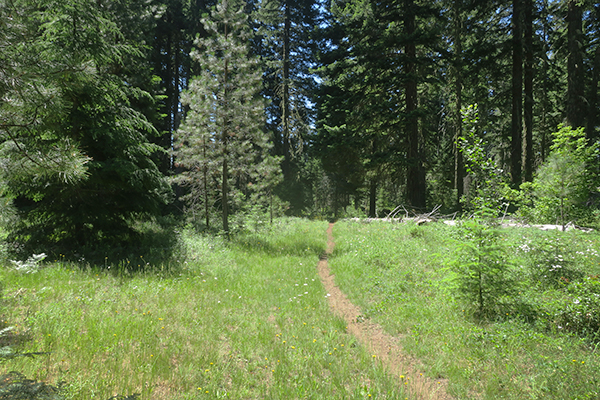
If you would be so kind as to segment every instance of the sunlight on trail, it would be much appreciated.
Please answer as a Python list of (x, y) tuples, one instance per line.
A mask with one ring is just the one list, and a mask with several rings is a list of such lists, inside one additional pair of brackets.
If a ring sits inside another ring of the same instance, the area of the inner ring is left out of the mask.
[(345, 320), (347, 324), (348, 331), (358, 339), (362, 345), (372, 353), (374, 358), (379, 358), (386, 369), (392, 376), (397, 377), (398, 386), (409, 393), (413, 399), (453, 399), (447, 392), (448, 381), (444, 379), (432, 379), (419, 372), (415, 367), (417, 361), (403, 353), (396, 338), (384, 332), (381, 326), (363, 317), (360, 308), (350, 302), (346, 295), (335, 284), (335, 276), (331, 274), (327, 260), (328, 255), (332, 254), (335, 246), (332, 233), (334, 224), (330, 223), (327, 232), (328, 236), (327, 251), (321, 256), (317, 267), (320, 278), (327, 292), (328, 302), (334, 313)]

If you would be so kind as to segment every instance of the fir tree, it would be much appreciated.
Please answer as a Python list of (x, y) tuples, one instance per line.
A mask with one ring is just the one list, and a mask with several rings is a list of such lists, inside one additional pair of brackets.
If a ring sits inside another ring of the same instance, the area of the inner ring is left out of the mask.
[(133, 60), (141, 56), (139, 48), (123, 36), (110, 11), (100, 1), (82, 0), (50, 0), (36, 1), (20, 0), (13, 5), (23, 7), (29, 12), (16, 14), (21, 22), (21, 34), (6, 38), (16, 43), (13, 61), (22, 83), (19, 88), (10, 92), (11, 100), (2, 105), (1, 116), (12, 116), (12, 121), (2, 127), (2, 151), (0, 158), (6, 194), (14, 198), (23, 218), (21, 224), (12, 227), (13, 239), (47, 249), (49, 245), (67, 246), (71, 249), (116, 240), (120, 243), (132, 237), (128, 222), (137, 217), (159, 212), (161, 205), (168, 201), (171, 190), (151, 157), (161, 149), (148, 143), (148, 137), (158, 134), (144, 114), (132, 106), (134, 102), (153, 102), (152, 97), (145, 91), (133, 85), (121, 71), (126, 59)]
[(259, 58), (249, 55), (249, 43), (252, 33), (247, 23), (247, 16), (244, 12), (244, 3), (238, 0), (223, 0), (213, 10), (210, 17), (202, 20), (209, 37), (198, 39), (193, 57), (200, 64), (200, 74), (193, 79), (183, 98), (184, 103), (189, 109), (185, 120), (176, 135), (176, 163), (185, 169), (181, 179), (189, 185), (200, 182), (204, 195), (205, 213), (213, 191), (219, 191), (223, 231), (229, 235), (229, 216), (233, 207), (241, 207), (263, 182), (271, 180), (277, 175), (277, 165), (268, 156), (268, 136), (264, 131), (264, 102), (259, 96), (262, 74), (259, 67)]

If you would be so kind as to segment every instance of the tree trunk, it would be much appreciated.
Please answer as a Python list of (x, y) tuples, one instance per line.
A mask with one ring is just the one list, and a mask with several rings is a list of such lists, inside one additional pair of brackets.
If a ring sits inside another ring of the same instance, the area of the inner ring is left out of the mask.
[(511, 141), (511, 180), (513, 185), (517, 186), (521, 183), (522, 165), (522, 109), (523, 71), (522, 22), (521, 14), (522, 0), (513, 0), (512, 27), (512, 106)]
[(598, 136), (596, 131), (598, 107), (598, 85), (600, 78), (600, 47), (597, 47), (594, 55), (593, 68), (592, 82), (590, 86), (589, 101), (589, 108), (587, 125), (586, 132), (586, 137), (591, 141), (595, 141)]
[[(228, 165), (226, 155), (226, 143), (224, 146), (224, 156), (222, 166), (222, 220), (223, 230), (226, 236), (229, 237), (229, 230), (228, 217), (229, 213), (228, 200)], [(224, 129), (223, 136), (226, 136), (226, 131)]]
[(533, 179), (534, 158), (533, 145), (533, 106), (534, 102), (533, 93), (534, 68), (533, 37), (533, 0), (525, 0), (524, 5), (524, 45), (525, 55), (524, 78), (524, 118), (525, 132), (524, 145), (525, 149), (524, 172), (524, 180), (530, 183)]
[(454, 149), (454, 173), (454, 187), (457, 195), (456, 202), (460, 209), (460, 201), (464, 193), (464, 164), (462, 152), (460, 151), (459, 142), (463, 134), (462, 127), (462, 90), (463, 86), (462, 73), (463, 62), (462, 47), (462, 34), (463, 26), (461, 16), (462, 0), (454, 0), (454, 32), (455, 54), (455, 89), (456, 103)]
[(204, 195), (205, 221), (206, 229), (208, 230), (210, 229), (209, 206), (208, 178), (208, 170), (206, 148), (206, 140), (207, 139), (203, 138), (203, 173)]
[(373, 177), (370, 182), (369, 197), (369, 217), (371, 218), (375, 218), (377, 217), (376, 212), (376, 203), (377, 181), (377, 177)]
[(584, 80), (582, 30), (582, 10), (578, 0), (568, 0), (567, 22), (568, 26), (567, 33), (568, 59), (567, 65), (568, 79), (566, 115), (567, 122), (572, 128), (576, 128), (584, 126), (585, 116), (586, 111), (584, 90), (585, 86)]
[(407, 192), (408, 202), (414, 207), (425, 207), (426, 199), (426, 188), (425, 175), (422, 170), (422, 164), (420, 147), (419, 120), (417, 114), (418, 94), (418, 90), (415, 61), (416, 57), (416, 47), (413, 36), (416, 30), (415, 17), (412, 0), (405, 0), (405, 9), (404, 30), (407, 42), (405, 46), (406, 62), (405, 69), (407, 77), (405, 86), (406, 106), (407, 121), (406, 126), (408, 147)]
[[(223, 230), (225, 233), (226, 237), (229, 237), (229, 229), (228, 218), (229, 214), (228, 197), (228, 159), (227, 148), (229, 133), (229, 126), (228, 113), (229, 103), (227, 87), (228, 87), (228, 60), (225, 59), (224, 71), (223, 94), (223, 105), (222, 103), (223, 110), (222, 143), (223, 148), (222, 179), (222, 220)], [(226, 41), (228, 36), (227, 26), (226, 24), (224, 34)]]
[(282, 172), (285, 180), (289, 179), (291, 172), (290, 129), (290, 106), (289, 102), (290, 94), (290, 40), (291, 20), (289, 0), (286, 0), (285, 5), (285, 15), (283, 35), (283, 52), (282, 101), (282, 123), (283, 155)]

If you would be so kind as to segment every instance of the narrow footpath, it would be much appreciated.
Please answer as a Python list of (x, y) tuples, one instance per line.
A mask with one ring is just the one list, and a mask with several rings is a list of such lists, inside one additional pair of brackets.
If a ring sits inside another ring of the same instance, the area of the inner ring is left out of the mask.
[(335, 284), (334, 275), (332, 275), (328, 265), (327, 258), (333, 252), (334, 244), (332, 232), (334, 224), (330, 223), (327, 230), (328, 240), (326, 252), (321, 258), (318, 264), (318, 271), (321, 281), (329, 295), (328, 300), (333, 312), (346, 321), (349, 332), (357, 338), (361, 344), (380, 360), (388, 372), (397, 379), (398, 385), (403, 388), (410, 399), (429, 400), (435, 399), (446, 400), (452, 399), (447, 392), (448, 381), (444, 379), (436, 379), (426, 376), (415, 368), (417, 361), (402, 353), (402, 349), (396, 338), (386, 333), (381, 326), (361, 317), (362, 313), (359, 307), (350, 302), (346, 295)]

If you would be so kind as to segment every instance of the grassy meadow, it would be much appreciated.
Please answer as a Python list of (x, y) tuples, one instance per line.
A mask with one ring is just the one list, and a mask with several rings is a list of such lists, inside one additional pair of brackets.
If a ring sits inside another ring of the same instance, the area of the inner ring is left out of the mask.
[[(236, 236), (228, 245), (222, 239), (184, 234), (186, 254), (181, 264), (147, 272), (123, 273), (124, 265), (98, 268), (56, 261), (34, 274), (21, 274), (2, 268), (0, 281), (4, 282), (3, 319), (31, 338), (20, 347), (20, 351), (43, 351), (51, 353), (32, 359), (23, 357), (0, 363), (3, 372), (16, 370), (28, 377), (57, 385), (63, 381), (67, 399), (107, 399), (112, 396), (139, 393), (141, 399), (199, 399), (204, 398), (271, 399), (402, 398), (401, 394), (378, 362), (345, 331), (345, 324), (329, 312), (326, 295), (316, 272), (318, 257), (325, 249), (327, 223), (280, 219), (269, 232)], [(143, 265), (144, 254), (137, 259), (128, 263)]]
[[(568, 331), (561, 313), (578, 299), (565, 294), (564, 286), (539, 285), (539, 275), (531, 276), (530, 269), (552, 269), (558, 259), (565, 268), (568, 264), (573, 276), (577, 271), (597, 285), (600, 272), (600, 236), (596, 233), (566, 232), (544, 232), (529, 228), (501, 229), (499, 240), (516, 276), (516, 294), (522, 307), (507, 306), (494, 319), (482, 320), (474, 317), (468, 303), (460, 299), (454, 286), (453, 272), (447, 265), (454, 260), (464, 238), (452, 227), (439, 223), (423, 226), (404, 224), (344, 222), (336, 224), (333, 233), (336, 240), (336, 250), (328, 262), (341, 289), (364, 311), (365, 316), (382, 324), (388, 333), (398, 337), (402, 347), (419, 361), (421, 370), (431, 376), (441, 376), (449, 379), (449, 391), (457, 399), (481, 398), (486, 399), (600, 399), (600, 356), (598, 343)], [(596, 308), (595, 319), (600, 312)]]
[[(29, 378), (61, 386), (66, 399), (108, 399), (113, 396), (139, 394), (140, 399), (361, 399), (407, 399), (399, 384), (386, 373), (381, 363), (348, 333), (345, 322), (332, 314), (315, 266), (326, 245), (326, 222), (279, 218), (272, 227), (253, 233), (238, 234), (230, 241), (183, 231), (181, 251), (171, 262), (158, 266), (146, 265), (144, 253), (120, 264), (91, 265), (53, 259), (36, 273), (22, 273), (8, 267), (0, 269), (0, 280), (4, 287), (1, 307), (2, 325), (15, 327), (7, 339), (21, 352), (49, 352), (32, 358), (20, 357), (0, 362), (0, 374), (17, 370)], [(479, 398), (488, 399), (590, 399), (600, 397), (600, 357), (596, 342), (570, 326), (561, 311), (580, 299), (559, 284), (532, 284), (538, 277), (533, 274), (545, 257), (560, 257), (570, 279), (598, 281), (600, 238), (597, 233), (550, 233), (523, 229), (503, 230), (499, 239), (512, 263), (511, 272), (518, 277), (517, 287), (520, 307), (508, 307), (491, 319), (475, 319), (469, 304), (457, 295), (451, 261), (455, 258), (462, 239), (457, 229), (443, 224), (420, 226), (379, 222), (366, 223), (338, 221), (332, 230), (336, 246), (328, 262), (339, 286), (364, 312), (364, 316), (382, 325), (417, 362), (418, 369), (429, 376), (448, 378), (450, 394), (457, 399)]]

